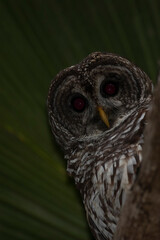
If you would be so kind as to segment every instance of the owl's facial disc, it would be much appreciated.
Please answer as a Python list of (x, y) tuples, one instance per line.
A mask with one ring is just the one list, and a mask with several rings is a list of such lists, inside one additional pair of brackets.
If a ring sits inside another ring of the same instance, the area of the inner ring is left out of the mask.
[(142, 104), (144, 100), (151, 96), (151, 82), (144, 72), (142, 71), (127, 60), (113, 54), (96, 52), (90, 55), (80, 63), (63, 70), (54, 79), (51, 84), (48, 97), (48, 109), (50, 121), (52, 128), (52, 130), (58, 141), (63, 147), (64, 143), (68, 147), (69, 143), (81, 138), (84, 139), (85, 137), (94, 138), (108, 132), (108, 134), (121, 124), (128, 117), (130, 113)]

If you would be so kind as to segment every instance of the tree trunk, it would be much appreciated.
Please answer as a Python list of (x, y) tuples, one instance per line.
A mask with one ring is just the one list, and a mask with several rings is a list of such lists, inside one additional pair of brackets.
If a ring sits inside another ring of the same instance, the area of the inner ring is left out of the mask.
[(127, 196), (125, 204), (122, 210), (122, 212), (114, 240), (160, 240), (160, 74), (158, 84), (154, 93), (152, 107), (148, 115), (148, 122), (145, 133), (145, 143), (143, 153), (143, 159), (142, 163), (141, 168), (136, 181), (133, 187)]

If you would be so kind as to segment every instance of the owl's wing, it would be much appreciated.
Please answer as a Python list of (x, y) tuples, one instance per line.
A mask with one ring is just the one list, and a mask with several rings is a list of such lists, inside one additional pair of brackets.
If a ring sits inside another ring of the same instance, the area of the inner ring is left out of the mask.
[(106, 240), (106, 236), (108, 240), (109, 238), (107, 237), (112, 237), (112, 234), (108, 232), (107, 231), (107, 235), (102, 231), (99, 229), (98, 230), (97, 223), (96, 225), (90, 216), (88, 216), (88, 222), (94, 237), (96, 238), (94, 239), (101, 240)]

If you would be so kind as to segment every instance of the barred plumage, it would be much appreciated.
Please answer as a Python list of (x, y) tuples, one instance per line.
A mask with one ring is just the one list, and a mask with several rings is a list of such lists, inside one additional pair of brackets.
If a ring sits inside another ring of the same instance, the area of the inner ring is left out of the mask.
[[(146, 114), (148, 110), (152, 95), (152, 83), (146, 74), (133, 64), (127, 60), (113, 54), (96, 52), (91, 54), (79, 64), (66, 69), (58, 74), (51, 84), (48, 97), (48, 103), (49, 119), (54, 136), (63, 149), (67, 163), (67, 171), (75, 180), (77, 186), (81, 193), (86, 212), (87, 218), (91, 229), (94, 235), (96, 240), (112, 240), (119, 219), (121, 207), (125, 200), (127, 191), (130, 189), (135, 179), (137, 170), (142, 160), (142, 150), (144, 139), (143, 134), (146, 121)], [(100, 106), (105, 116), (103, 117), (97, 110)], [(104, 117), (107, 118), (109, 123), (102, 122)]]

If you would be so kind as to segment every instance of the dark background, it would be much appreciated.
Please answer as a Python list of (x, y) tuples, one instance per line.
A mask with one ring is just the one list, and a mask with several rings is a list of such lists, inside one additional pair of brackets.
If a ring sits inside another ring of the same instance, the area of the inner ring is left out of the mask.
[(0, 0), (0, 240), (30, 240), (34, 239), (57, 240), (87, 240), (91, 239), (80, 198), (72, 182), (65, 173), (66, 163), (51, 136), (47, 118), (46, 99), (50, 82), (57, 72), (66, 67), (75, 64), (94, 51), (102, 51), (113, 52), (127, 58), (143, 69), (155, 83), (160, 55), (160, 0), (125, 0), (121, 1), (117, 0), (78, 0)]

